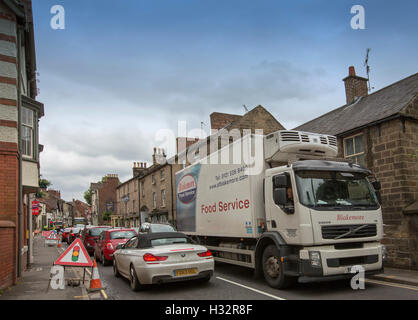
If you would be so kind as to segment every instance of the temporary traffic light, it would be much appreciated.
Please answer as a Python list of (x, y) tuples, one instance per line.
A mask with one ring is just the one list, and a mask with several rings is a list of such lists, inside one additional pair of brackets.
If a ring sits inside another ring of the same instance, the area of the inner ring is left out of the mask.
[(72, 259), (73, 263), (74, 262), (78, 261), (80, 248), (79, 246), (75, 246), (73, 250)]

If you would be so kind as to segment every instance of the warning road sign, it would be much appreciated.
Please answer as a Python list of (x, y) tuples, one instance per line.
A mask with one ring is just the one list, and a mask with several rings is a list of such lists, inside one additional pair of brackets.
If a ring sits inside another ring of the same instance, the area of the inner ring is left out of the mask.
[(94, 266), (85, 248), (80, 239), (76, 239), (64, 252), (54, 263), (54, 265), (66, 265), (70, 266), (89, 267)]
[(55, 232), (51, 232), (47, 238), (49, 240), (58, 240), (58, 237), (56, 233)]

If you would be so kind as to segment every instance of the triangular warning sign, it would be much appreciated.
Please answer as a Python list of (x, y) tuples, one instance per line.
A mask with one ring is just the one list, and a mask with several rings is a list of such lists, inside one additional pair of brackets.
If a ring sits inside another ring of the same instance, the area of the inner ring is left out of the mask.
[(54, 263), (54, 265), (66, 265), (70, 266), (89, 267), (94, 266), (87, 251), (82, 243), (80, 239), (75, 239), (72, 243)]
[(57, 233), (51, 232), (47, 238), (49, 240), (58, 240), (58, 238), (56, 234)]

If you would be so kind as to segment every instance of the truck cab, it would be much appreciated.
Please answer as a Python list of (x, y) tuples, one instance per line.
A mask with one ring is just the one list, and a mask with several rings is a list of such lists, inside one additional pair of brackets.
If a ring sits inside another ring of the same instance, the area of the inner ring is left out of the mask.
[(320, 160), (306, 160), (294, 162), (290, 165), (266, 170), (265, 185), (266, 233), (262, 236), (275, 235), (279, 238), (284, 251), (291, 246), (289, 257), (283, 257), (282, 266), (289, 275), (299, 274), (301, 282), (325, 280), (329, 277), (350, 275), (352, 265), (360, 265), (367, 271), (380, 271), (383, 267), (383, 247), (379, 242), (383, 235), (383, 226), (381, 209), (373, 188), (367, 177), (371, 172), (355, 164)]

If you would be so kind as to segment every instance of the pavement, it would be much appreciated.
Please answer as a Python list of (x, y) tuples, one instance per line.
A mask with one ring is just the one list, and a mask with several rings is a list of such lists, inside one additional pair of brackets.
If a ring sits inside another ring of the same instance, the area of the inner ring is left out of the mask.
[(407, 285), (416, 286), (418, 287), (418, 271), (412, 270), (408, 270), (393, 268), (385, 267), (384, 273), (376, 275), (370, 276), (371, 279), (373, 279), (387, 282), (403, 284)]
[[(66, 285), (64, 290), (52, 289), (49, 285), (51, 267), (55, 261), (64, 250), (55, 246), (49, 246), (45, 245), (43, 236), (37, 235), (34, 239), (34, 262), (27, 270), (23, 272), (22, 277), (18, 280), (17, 284), (8, 288), (4, 289), (0, 292), (0, 300), (89, 300), (86, 287), (81, 284), (77, 286), (70, 286)], [(69, 279), (82, 278), (83, 275), (82, 268), (78, 268), (66, 267), (64, 274), (65, 280)], [(84, 282), (88, 287), (89, 281)]]

